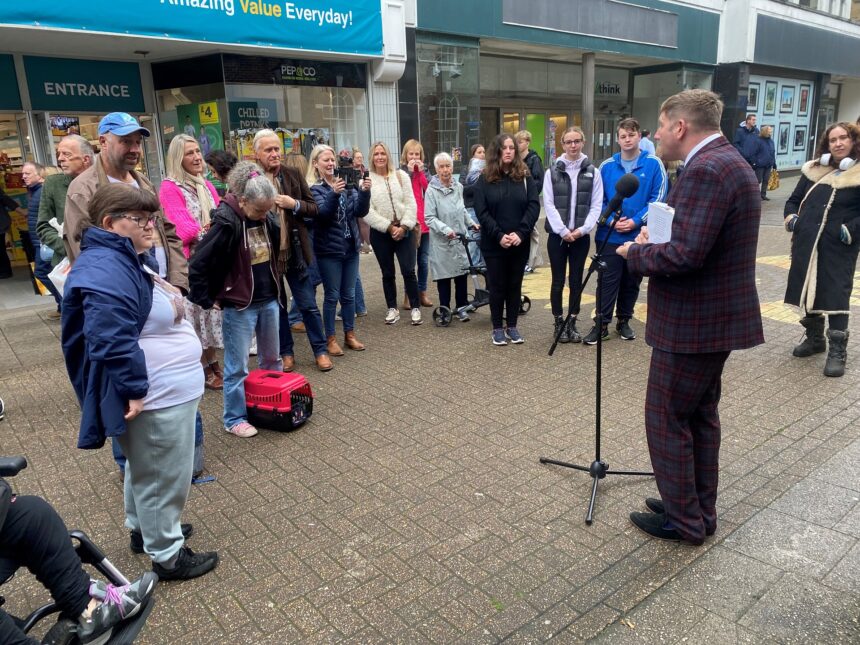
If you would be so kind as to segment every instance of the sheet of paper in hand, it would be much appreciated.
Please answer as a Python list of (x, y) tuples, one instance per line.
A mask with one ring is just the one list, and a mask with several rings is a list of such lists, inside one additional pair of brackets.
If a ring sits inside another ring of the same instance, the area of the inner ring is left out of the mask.
[(647, 222), (649, 241), (651, 243), (665, 243), (671, 241), (672, 227), (675, 212), (673, 208), (662, 202), (653, 202), (648, 205)]

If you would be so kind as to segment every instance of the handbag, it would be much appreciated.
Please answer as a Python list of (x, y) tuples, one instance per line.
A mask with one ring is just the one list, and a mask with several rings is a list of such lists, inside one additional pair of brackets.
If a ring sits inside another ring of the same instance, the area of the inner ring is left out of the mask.
[(776, 168), (772, 168), (768, 181), (767, 187), (768, 191), (776, 190), (779, 186), (779, 174)]

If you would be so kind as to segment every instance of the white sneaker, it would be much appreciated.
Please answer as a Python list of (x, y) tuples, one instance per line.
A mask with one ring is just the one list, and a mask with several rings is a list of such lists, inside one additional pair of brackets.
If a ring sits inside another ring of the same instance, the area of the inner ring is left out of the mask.
[(396, 308), (389, 308), (385, 318), (385, 323), (390, 325), (395, 323), (399, 321), (400, 317), (399, 310)]
[(418, 325), (422, 324), (422, 316), (420, 308), (413, 308), (411, 311), (411, 321), (412, 325)]

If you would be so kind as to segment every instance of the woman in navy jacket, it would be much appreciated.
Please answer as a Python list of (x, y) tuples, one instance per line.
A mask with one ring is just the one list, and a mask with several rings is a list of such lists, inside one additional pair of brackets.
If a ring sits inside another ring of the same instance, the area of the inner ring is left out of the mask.
[(149, 555), (158, 578), (177, 580), (202, 576), (218, 564), (217, 553), (195, 553), (184, 543), (193, 530), (179, 521), (190, 491), (193, 466), (196, 412), (203, 390), (203, 371), (199, 359), (202, 348), (191, 324), (184, 318), (184, 299), (179, 289), (165, 282), (149, 266), (156, 222), (160, 205), (155, 195), (120, 182), (101, 187), (92, 197), (81, 243), (81, 252), (66, 282), (62, 310), (62, 347), (68, 372), (82, 409), (79, 448), (100, 448), (108, 436), (116, 436), (127, 459), (124, 483), (125, 526), (131, 530), (131, 550)]
[(769, 180), (772, 169), (776, 167), (775, 150), (771, 126), (763, 126), (755, 142), (756, 144), (752, 163), (757, 179), (761, 185), (761, 196), (762, 200), (770, 200), (766, 195)]
[(355, 286), (358, 273), (361, 242), (357, 218), (362, 218), (368, 213), (370, 201), (370, 178), (362, 179), (358, 188), (347, 188), (344, 180), (334, 175), (337, 162), (334, 150), (326, 145), (316, 145), (311, 154), (307, 180), (320, 213), (312, 222), (314, 227), (313, 246), (324, 288), (323, 317), (329, 355), (340, 356), (344, 354), (335, 337), (335, 318), (337, 307), (340, 301), (344, 333), (344, 342), (347, 348), (358, 351), (364, 350), (365, 346), (357, 340), (354, 330), (355, 310)]

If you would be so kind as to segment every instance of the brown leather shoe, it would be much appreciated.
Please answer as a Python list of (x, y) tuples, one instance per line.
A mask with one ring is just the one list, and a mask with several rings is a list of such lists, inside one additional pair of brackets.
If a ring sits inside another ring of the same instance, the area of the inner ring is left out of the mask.
[(327, 338), (327, 348), (329, 356), (343, 356), (344, 352), (337, 342), (336, 337), (332, 335)]
[(290, 326), (291, 331), (295, 333), (306, 333), (306, 328), (304, 322), (299, 322), (295, 324)]
[(345, 334), (345, 346), (350, 349), (357, 351), (361, 351), (365, 350), (365, 345), (360, 342), (356, 337), (354, 331), (346, 331)]
[(329, 371), (333, 368), (333, 364), (328, 355), (326, 354), (322, 354), (316, 357), (316, 364), (319, 370), (323, 372)]
[(282, 358), (283, 368), (283, 372), (292, 372), (295, 367), (295, 360), (293, 356), (283, 356)]
[(408, 295), (404, 294), (404, 299), (401, 307), (402, 309), (407, 311), (411, 311), (412, 308), (409, 300)]
[(426, 291), (421, 291), (419, 294), (420, 305), (424, 307), (432, 307), (434, 303), (428, 298)]

